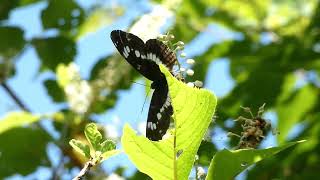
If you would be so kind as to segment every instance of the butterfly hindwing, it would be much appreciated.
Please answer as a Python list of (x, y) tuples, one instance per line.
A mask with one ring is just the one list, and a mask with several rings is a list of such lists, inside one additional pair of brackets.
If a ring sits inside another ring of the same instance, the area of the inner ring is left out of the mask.
[(171, 105), (171, 100), (169, 94), (167, 82), (165, 78), (161, 80), (153, 83), (156, 83), (155, 88), (151, 101), (149, 109), (147, 122), (146, 129), (146, 135), (148, 139), (155, 141), (161, 140), (163, 136), (166, 132), (169, 127), (170, 123), (170, 118), (173, 113), (173, 109)]
[(159, 60), (160, 62), (158, 63), (161, 63), (165, 65), (169, 70), (170, 71), (172, 70), (173, 66), (177, 61), (177, 59), (174, 52), (169, 49), (164, 43), (156, 39), (151, 39), (146, 42), (146, 52), (148, 52), (152, 54), (155, 54), (157, 58), (156, 57), (155, 61)]

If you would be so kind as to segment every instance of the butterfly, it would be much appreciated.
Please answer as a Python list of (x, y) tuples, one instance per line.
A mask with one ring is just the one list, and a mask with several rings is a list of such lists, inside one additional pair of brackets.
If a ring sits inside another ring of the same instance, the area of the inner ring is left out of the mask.
[(169, 127), (171, 115), (173, 114), (173, 108), (171, 104), (171, 99), (169, 95), (169, 91), (167, 82), (164, 74), (160, 71), (159, 64), (162, 63), (172, 72), (173, 67), (177, 60), (174, 52), (170, 50), (168, 46), (156, 39), (149, 39), (146, 43), (138, 37), (136, 35), (119, 30), (113, 30), (111, 33), (111, 39), (119, 52), (126, 60), (130, 64), (141, 74), (148, 79), (152, 81), (151, 87), (154, 91), (151, 99), (151, 103), (149, 109), (146, 128), (146, 137), (153, 141), (157, 141), (162, 139)]

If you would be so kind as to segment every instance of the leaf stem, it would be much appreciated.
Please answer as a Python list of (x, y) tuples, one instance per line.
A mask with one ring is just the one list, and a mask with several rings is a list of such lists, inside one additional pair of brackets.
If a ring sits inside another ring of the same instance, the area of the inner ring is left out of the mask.
[(91, 159), (87, 162), (86, 163), (82, 169), (78, 174), (77, 176), (72, 179), (73, 180), (80, 180), (84, 177), (87, 172), (89, 172), (90, 168), (94, 166), (94, 164), (93, 159)]

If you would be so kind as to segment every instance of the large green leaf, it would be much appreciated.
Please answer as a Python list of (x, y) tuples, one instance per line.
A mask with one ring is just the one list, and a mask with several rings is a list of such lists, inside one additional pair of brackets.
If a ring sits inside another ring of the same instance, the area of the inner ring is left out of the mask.
[(0, 134), (0, 153), (1, 151), (0, 160), (0, 179), (18, 173), (22, 175), (26, 175), (31, 173), (37, 169), (40, 166), (48, 165), (48, 160), (46, 154), (46, 146), (50, 139), (49, 135), (44, 131), (39, 129), (33, 128), (22, 128), (21, 127), (12, 129)]
[[(21, 51), (25, 44), (25, 40), (23, 36), (24, 35), (24, 31), (21, 29), (17, 27), (12, 27), (8, 26), (6, 27), (0, 27), (0, 40), (1, 38), (0, 45), (0, 57), (2, 56), (6, 58), (10, 58), (16, 55)], [(0, 8), (0, 13), (1, 11), (1, 6)], [(1, 64), (1, 60), (0, 62)]]
[(75, 1), (71, 0), (66, 1), (64, 0), (51, 0), (53, 1), (49, 1), (48, 7), (42, 11), (41, 17), (43, 26), (47, 29), (50, 28), (58, 28), (62, 30), (69, 30), (76, 27), (81, 24), (84, 18), (84, 11)]
[(42, 62), (42, 66), (50, 69), (55, 72), (57, 66), (62, 63), (65, 64), (69, 64), (73, 59), (76, 54), (76, 47), (74, 41), (66, 37), (62, 36), (57, 36), (59, 37), (41, 38), (36, 38), (32, 40), (32, 44), (34, 45), (38, 55), (40, 58)]
[(133, 129), (131, 129), (128, 124), (124, 128), (124, 134), (121, 140), (125, 151), (131, 160), (141, 172), (145, 173), (154, 179), (187, 179), (194, 162), (195, 156), (204, 135), (212, 119), (215, 109), (217, 101), (215, 96), (210, 91), (203, 89), (192, 88), (174, 78), (168, 71), (168, 70), (161, 65), (161, 70), (166, 76), (169, 87), (169, 91), (174, 111), (175, 128), (172, 135), (168, 138), (157, 142), (148, 140), (145, 136), (137, 136)]
[(288, 97), (283, 99), (278, 103), (276, 108), (278, 116), (278, 128), (280, 132), (279, 136), (278, 134), (278, 139), (280, 143), (284, 141), (290, 130), (296, 123), (305, 119), (302, 119), (314, 106), (317, 103), (319, 94), (318, 89), (312, 86), (307, 85), (296, 91), (292, 93)]
[(30, 113), (26, 112), (12, 112), (8, 114), (5, 117), (0, 120), (0, 134), (4, 132), (13, 128), (24, 126), (29, 124), (40, 120), (40, 116), (38, 115), (34, 115)]
[(7, 19), (10, 11), (18, 5), (19, 0), (2, 0), (0, 4), (0, 20), (2, 20)]
[(233, 178), (241, 172), (251, 165), (276, 154), (283, 150), (284, 150), (294, 145), (304, 141), (294, 142), (288, 143), (282, 146), (265, 149), (246, 149), (236, 150), (230, 151), (225, 149), (216, 153), (214, 157), (211, 162), (206, 179), (209, 180), (228, 180)]
[(89, 16), (84, 20), (83, 24), (79, 27), (79, 31), (77, 37), (77, 39), (81, 38), (89, 34), (94, 33), (99, 30), (109, 25), (118, 17), (123, 15), (124, 14), (124, 10), (122, 6), (113, 6), (111, 7), (98, 7), (92, 11), (91, 12)]
[(59, 86), (56, 80), (48, 79), (44, 81), (44, 85), (46, 88), (48, 94), (54, 102), (64, 102), (66, 97), (65, 96), (64, 90)]

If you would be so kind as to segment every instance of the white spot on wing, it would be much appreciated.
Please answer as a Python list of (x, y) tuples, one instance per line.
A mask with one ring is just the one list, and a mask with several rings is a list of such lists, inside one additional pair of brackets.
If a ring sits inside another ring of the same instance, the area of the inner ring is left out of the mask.
[(136, 57), (140, 57), (140, 52), (137, 50), (135, 50), (135, 53)]
[(149, 130), (150, 128), (152, 131), (152, 122), (148, 122), (147, 126)]
[(129, 55), (129, 53), (128, 53), (126, 48), (124, 48), (123, 55), (126, 59)]
[(160, 113), (157, 113), (157, 119), (160, 120), (162, 116)]
[(153, 129), (156, 130), (157, 127), (155, 123), (151, 124), (153, 125)]
[(127, 46), (125, 47), (128, 53), (130, 53), (130, 48)]

